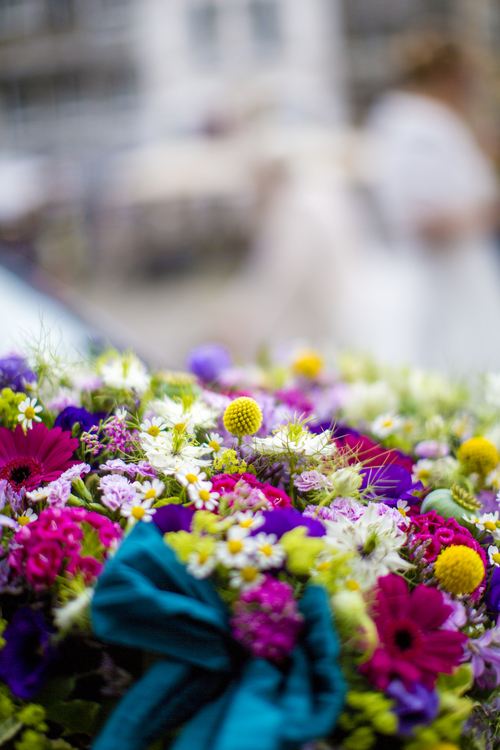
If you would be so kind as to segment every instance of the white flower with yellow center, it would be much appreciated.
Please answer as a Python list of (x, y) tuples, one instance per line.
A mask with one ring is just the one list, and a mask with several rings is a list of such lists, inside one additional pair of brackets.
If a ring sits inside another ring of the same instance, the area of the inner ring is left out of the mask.
[(224, 450), (223, 439), (220, 435), (214, 432), (211, 432), (208, 437), (208, 442), (206, 443), (214, 455), (216, 455), (222, 450)]
[(500, 553), (498, 547), (494, 545), (490, 545), (488, 548), (488, 556), (490, 564), (496, 567), (500, 567)]
[(153, 441), (160, 436), (160, 434), (165, 432), (168, 430), (168, 426), (164, 419), (158, 417), (154, 417), (150, 419), (145, 419), (143, 423), (141, 423), (140, 427), (141, 431), (144, 435), (144, 437), (149, 438)]
[(251, 565), (249, 565), (238, 570), (234, 570), (229, 572), (230, 582), (230, 586), (234, 588), (247, 589), (259, 584), (263, 579), (264, 577), (257, 568)]
[(251, 561), (253, 553), (255, 549), (255, 542), (254, 538), (249, 536), (249, 530), (238, 526), (234, 526), (229, 529), (227, 533), (227, 539), (217, 543), (215, 553), (218, 561), (228, 568), (243, 568), (251, 566)]
[(435, 461), (428, 459), (422, 459), (417, 461), (413, 467), (412, 476), (412, 482), (421, 481), (424, 487), (428, 486), (431, 480), (434, 467)]
[(139, 495), (129, 502), (124, 504), (120, 509), (120, 514), (124, 517), (128, 519), (128, 525), (130, 526), (134, 525), (139, 521), (150, 522), (152, 521), (152, 517), (156, 512), (156, 510), (151, 508), (152, 502), (154, 502), (150, 499), (148, 500), (142, 499)]
[(260, 570), (266, 570), (272, 568), (280, 567), (286, 557), (286, 553), (279, 543), (277, 543), (277, 536), (274, 534), (268, 534), (261, 532), (254, 537), (255, 545), (255, 552)]
[(124, 408), (122, 407), (115, 410), (115, 417), (120, 421), (126, 421), (129, 415), (129, 412)]
[(189, 465), (205, 466), (210, 464), (210, 460), (201, 457), (207, 453), (207, 446), (193, 444), (188, 437), (173, 430), (165, 434), (161, 433), (154, 441), (142, 432), (140, 439), (141, 446), (150, 465), (157, 471), (168, 475), (173, 474)]
[(216, 565), (216, 560), (215, 556), (205, 549), (201, 549), (190, 553), (186, 566), (187, 572), (194, 577), (198, 579), (204, 579), (211, 575)]
[(199, 484), (192, 484), (188, 486), (187, 490), (189, 498), (193, 501), (196, 509), (201, 510), (215, 511), (218, 506), (220, 495), (218, 492), (212, 490), (212, 482), (203, 482)]
[(399, 415), (392, 413), (386, 413), (378, 416), (371, 424), (370, 429), (373, 435), (380, 438), (384, 438), (401, 430), (404, 424), (404, 419)]
[(500, 533), (499, 511), (495, 511), (494, 513), (486, 513), (479, 516), (470, 516), (464, 515), (463, 518), (467, 520), (470, 524), (474, 524), (477, 529), (482, 532), (487, 532), (497, 537)]
[(21, 527), (26, 525), (32, 522), (37, 520), (38, 516), (31, 508), (18, 515), (16, 515), (16, 519), (18, 523)]
[(195, 428), (206, 429), (214, 428), (221, 413), (220, 411), (208, 405), (201, 399), (190, 395), (186, 395), (179, 399), (175, 399), (165, 396), (161, 399), (154, 400), (151, 404), (151, 408), (160, 416), (164, 418), (170, 426), (185, 423), (189, 435), (193, 432)]
[(271, 437), (254, 439), (252, 445), (254, 450), (263, 454), (276, 454), (285, 453), (306, 456), (329, 456), (337, 451), (337, 446), (331, 442), (331, 431), (327, 430), (320, 434), (312, 434), (300, 424), (291, 423), (286, 425), (282, 425), (276, 429)]
[(141, 495), (141, 499), (145, 500), (149, 500), (153, 503), (159, 499), (164, 490), (165, 486), (161, 480), (155, 478), (151, 481), (147, 480), (142, 483), (138, 482), (134, 482), (134, 486), (139, 494)]
[(18, 407), (19, 413), (17, 417), (18, 421), (22, 423), (23, 428), (28, 429), (32, 428), (33, 421), (41, 422), (41, 418), (37, 414), (43, 410), (42, 405), (37, 405), (37, 398), (33, 398), (31, 399), (28, 397), (20, 403)]
[(265, 523), (265, 519), (262, 513), (258, 512), (253, 513), (250, 509), (246, 511), (238, 511), (232, 518), (236, 524), (242, 528), (252, 530), (257, 529)]
[(186, 464), (175, 472), (175, 479), (184, 487), (189, 488), (192, 486), (199, 486), (208, 479), (205, 472), (201, 471), (200, 467), (195, 464)]
[(490, 473), (485, 480), (485, 485), (492, 488), (494, 491), (499, 492), (500, 490), (500, 465), (493, 469)]

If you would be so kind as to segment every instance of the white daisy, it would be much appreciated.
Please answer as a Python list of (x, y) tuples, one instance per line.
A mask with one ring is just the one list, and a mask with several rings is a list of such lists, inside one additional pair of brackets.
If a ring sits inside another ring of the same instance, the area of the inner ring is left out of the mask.
[(160, 434), (168, 429), (168, 426), (164, 419), (160, 417), (153, 417), (150, 419), (145, 419), (143, 423), (141, 423), (140, 428), (143, 433), (153, 440), (155, 440)]
[(210, 464), (210, 460), (201, 457), (209, 450), (207, 446), (201, 445), (194, 445), (187, 437), (173, 432), (161, 433), (154, 441), (143, 433), (139, 439), (149, 464), (157, 471), (167, 475), (173, 474), (187, 465), (205, 466)]
[(212, 511), (216, 510), (220, 496), (219, 492), (212, 491), (212, 482), (200, 482), (202, 483), (190, 484), (188, 485), (187, 490), (189, 497), (194, 503), (197, 510), (205, 510)]
[(495, 511), (494, 513), (486, 513), (479, 516), (470, 516), (464, 515), (463, 517), (470, 523), (476, 526), (477, 529), (482, 532), (486, 531), (492, 534), (498, 534), (500, 529), (499, 512)]
[(216, 564), (216, 560), (215, 556), (210, 554), (205, 550), (200, 550), (190, 553), (186, 567), (189, 574), (198, 579), (203, 579), (208, 577), (213, 571)]
[(125, 421), (129, 415), (128, 411), (124, 408), (123, 407), (116, 409), (115, 416), (118, 420), (122, 421)]
[(165, 395), (162, 399), (154, 400), (151, 404), (151, 408), (159, 415), (165, 418), (168, 424), (172, 426), (178, 424), (185, 423), (189, 433), (193, 432), (195, 428), (210, 429), (216, 426), (217, 420), (221, 413), (220, 411), (208, 405), (201, 399), (192, 397), (180, 399), (173, 399)]
[(141, 495), (143, 500), (151, 500), (153, 503), (159, 499), (165, 488), (164, 482), (156, 478), (150, 481), (148, 480), (142, 483), (138, 482), (134, 482), (134, 486), (139, 494)]
[(231, 587), (236, 588), (246, 589), (259, 584), (263, 579), (264, 577), (255, 566), (249, 565), (238, 570), (232, 570), (229, 574)]
[(238, 526), (252, 530), (257, 529), (265, 523), (265, 518), (261, 512), (253, 512), (250, 510), (236, 512), (238, 513), (231, 517)]
[(128, 519), (128, 525), (134, 525), (137, 521), (141, 520), (145, 522), (152, 522), (152, 517), (156, 512), (156, 510), (151, 508), (152, 503), (152, 499), (142, 499), (139, 495), (132, 500), (124, 504), (120, 509), (120, 514), (124, 517)]
[(490, 564), (496, 567), (500, 567), (500, 553), (498, 547), (494, 545), (490, 545), (488, 548), (488, 556)]
[(199, 486), (208, 479), (205, 472), (201, 471), (200, 467), (194, 464), (186, 464), (179, 469), (179, 470), (175, 472), (175, 479), (184, 487)]
[(268, 534), (261, 532), (254, 537), (255, 543), (255, 551), (260, 569), (266, 570), (272, 568), (280, 567), (286, 557), (286, 553), (279, 543), (277, 543), (277, 538), (275, 534)]
[(386, 413), (378, 416), (372, 423), (370, 427), (372, 434), (380, 438), (384, 438), (395, 433), (403, 427), (404, 419), (399, 415), (392, 413)]
[(208, 442), (206, 443), (214, 455), (218, 454), (224, 448), (223, 443), (223, 438), (215, 432), (211, 432), (208, 436)]
[(230, 528), (227, 533), (227, 539), (217, 543), (215, 553), (218, 560), (224, 565), (229, 568), (244, 568), (251, 565), (251, 558), (255, 548), (255, 540), (248, 536), (249, 530), (236, 526)]
[(32, 522), (37, 520), (38, 516), (31, 508), (16, 516), (17, 521), (20, 526), (24, 526)]
[(129, 353), (122, 355), (117, 353), (110, 358), (107, 362), (101, 365), (99, 373), (105, 385), (120, 390), (134, 390), (138, 393), (143, 393), (149, 388), (150, 382), (150, 377), (144, 364), (133, 355)]
[(258, 452), (264, 454), (273, 454), (286, 453), (304, 456), (327, 456), (331, 455), (337, 451), (337, 447), (335, 443), (331, 442), (331, 431), (327, 430), (320, 434), (312, 434), (300, 425), (292, 424), (279, 426), (271, 437), (263, 438), (254, 438), (252, 445), (253, 449)]
[(28, 397), (20, 403), (18, 407), (19, 413), (17, 417), (18, 421), (22, 422), (22, 426), (26, 429), (32, 428), (33, 421), (41, 422), (41, 418), (37, 414), (43, 410), (42, 406), (37, 404), (37, 398), (33, 398), (31, 399)]

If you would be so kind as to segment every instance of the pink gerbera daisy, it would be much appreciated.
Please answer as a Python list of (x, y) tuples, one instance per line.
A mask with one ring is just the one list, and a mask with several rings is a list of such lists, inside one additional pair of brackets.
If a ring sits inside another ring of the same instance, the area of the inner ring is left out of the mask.
[(0, 479), (6, 479), (15, 492), (24, 489), (28, 491), (36, 489), (44, 482), (49, 482), (55, 480), (65, 471), (73, 465), (78, 462), (70, 459), (78, 445), (78, 439), (71, 437), (70, 431), (64, 431), (59, 427), (49, 430), (42, 422), (25, 432), (21, 426), (17, 425), (14, 431), (0, 427)]
[(385, 690), (392, 680), (401, 679), (409, 690), (416, 682), (432, 690), (439, 673), (451, 674), (463, 655), (463, 645), (467, 639), (463, 633), (440, 628), (451, 613), (453, 608), (446, 604), (442, 593), (436, 589), (420, 584), (410, 594), (407, 582), (398, 575), (391, 574), (379, 579), (373, 617), (378, 630), (380, 644), (369, 661), (360, 667), (360, 671), (380, 690)]

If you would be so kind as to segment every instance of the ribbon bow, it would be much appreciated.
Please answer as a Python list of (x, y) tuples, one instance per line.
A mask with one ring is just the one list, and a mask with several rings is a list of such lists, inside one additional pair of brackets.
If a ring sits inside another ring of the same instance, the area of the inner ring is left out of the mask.
[(104, 640), (158, 652), (162, 657), (124, 696), (94, 744), (93, 750), (144, 750), (162, 733), (187, 722), (171, 750), (291, 750), (315, 738), (327, 735), (333, 728), (343, 702), (344, 684), (337, 661), (338, 646), (325, 591), (317, 586), (308, 586), (300, 603), (300, 610), (306, 618), (301, 639), (283, 668), (263, 659), (252, 658), (232, 637), (229, 623), (230, 613), (210, 580), (198, 580), (191, 576), (163, 540), (161, 534), (154, 524), (139, 523), (108, 564), (99, 581), (92, 604), (92, 615), (95, 633)]

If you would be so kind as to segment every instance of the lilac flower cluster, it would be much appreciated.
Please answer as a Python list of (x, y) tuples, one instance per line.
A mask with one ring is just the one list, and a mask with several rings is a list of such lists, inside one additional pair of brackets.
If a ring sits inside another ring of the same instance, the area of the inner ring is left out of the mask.
[(234, 606), (235, 615), (231, 621), (233, 637), (249, 648), (256, 658), (281, 660), (292, 652), (297, 642), (303, 620), (293, 596), (293, 590), (290, 584), (278, 581), (267, 574), (262, 583), (242, 592)]
[[(40, 591), (51, 586), (57, 576), (65, 572), (70, 575), (81, 574), (88, 584), (98, 576), (108, 552), (122, 536), (122, 531), (119, 525), (113, 523), (106, 517), (94, 512), (90, 512), (82, 508), (69, 508), (50, 508), (42, 511), (37, 520), (22, 527), (14, 536), (9, 556), (9, 563), (16, 574), (23, 574), (36, 591)], [(100, 559), (84, 553), (85, 535), (93, 530), (96, 532), (101, 547), (99, 554)]]

